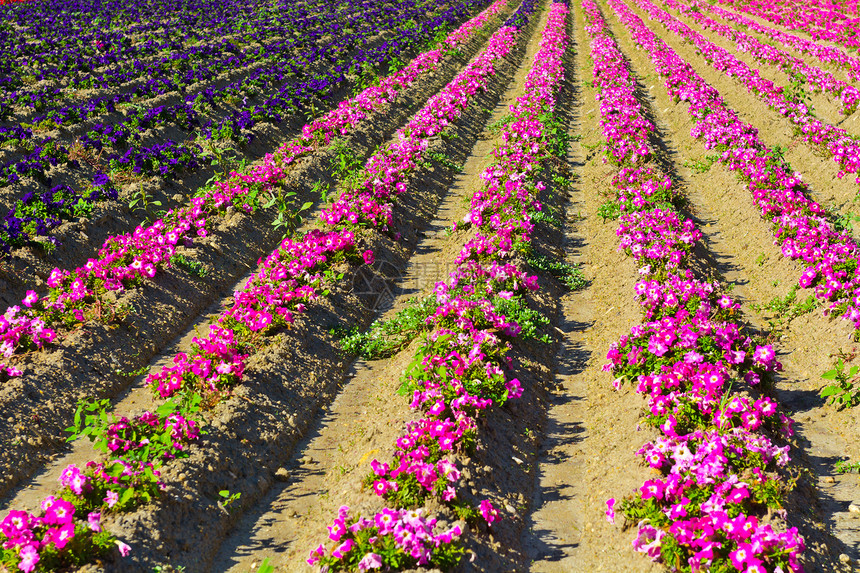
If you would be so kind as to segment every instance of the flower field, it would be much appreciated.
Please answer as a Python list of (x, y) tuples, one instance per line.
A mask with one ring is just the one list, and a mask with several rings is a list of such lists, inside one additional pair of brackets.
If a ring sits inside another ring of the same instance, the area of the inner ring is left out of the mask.
[(766, 573), (856, 571), (860, 566), (860, 181), (860, 9), (856, 0), (451, 0), (276, 0), (0, 1), (0, 573), (58, 571), (116, 572), (447, 571)]

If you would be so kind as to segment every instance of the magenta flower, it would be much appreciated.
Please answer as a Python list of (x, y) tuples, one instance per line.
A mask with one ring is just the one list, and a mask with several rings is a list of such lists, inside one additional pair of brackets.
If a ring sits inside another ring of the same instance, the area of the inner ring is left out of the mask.
[(493, 506), (489, 500), (483, 500), (480, 502), (479, 509), (480, 513), (488, 524), (491, 524), (498, 519), (498, 512)]
[(614, 509), (616, 502), (615, 498), (611, 498), (606, 501), (607, 509), (605, 513), (606, 518), (609, 523), (614, 524), (616, 515)]
[(91, 530), (96, 533), (101, 532), (102, 529), (100, 524), (101, 514), (100, 512), (92, 512), (88, 514), (88, 525)]

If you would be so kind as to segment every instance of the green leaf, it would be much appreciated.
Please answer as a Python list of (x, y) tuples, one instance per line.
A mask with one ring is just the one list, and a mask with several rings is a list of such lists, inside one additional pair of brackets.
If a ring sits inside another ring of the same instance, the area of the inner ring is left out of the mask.
[(124, 490), (120, 497), (119, 502), (121, 506), (126, 504), (128, 502), (133, 498), (135, 492), (134, 488), (129, 488)]
[(171, 401), (166, 402), (157, 408), (155, 412), (159, 417), (166, 417), (174, 413), (178, 406), (173, 400), (169, 400)]

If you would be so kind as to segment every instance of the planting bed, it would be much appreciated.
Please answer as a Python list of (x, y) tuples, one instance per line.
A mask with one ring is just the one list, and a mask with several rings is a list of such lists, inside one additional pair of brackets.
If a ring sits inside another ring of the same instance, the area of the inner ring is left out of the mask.
[(0, 304), (0, 571), (367, 571), (371, 570), (520, 571), (848, 572), (860, 568), (860, 344), (860, 132), (857, 3), (675, 0), (430, 0), (81, 2), (0, 2)]

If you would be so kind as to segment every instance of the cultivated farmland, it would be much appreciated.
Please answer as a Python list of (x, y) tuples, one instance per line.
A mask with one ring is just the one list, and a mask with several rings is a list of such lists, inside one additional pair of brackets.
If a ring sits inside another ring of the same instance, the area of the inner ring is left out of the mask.
[(448, 0), (140, 0), (0, 1), (0, 533), (0, 571), (211, 572), (341, 571), (734, 572), (855, 571), (860, 565), (860, 348), (860, 123), (860, 11), (856, 0)]

